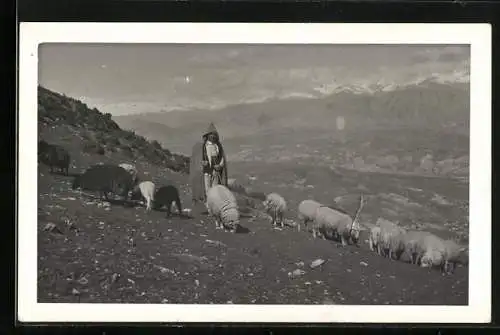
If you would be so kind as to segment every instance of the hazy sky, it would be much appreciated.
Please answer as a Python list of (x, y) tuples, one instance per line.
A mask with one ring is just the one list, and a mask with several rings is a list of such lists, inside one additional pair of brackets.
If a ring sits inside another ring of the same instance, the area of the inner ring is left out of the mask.
[(294, 96), (314, 97), (329, 94), (338, 87), (354, 85), (366, 88), (377, 83), (384, 86), (405, 83), (435, 75), (450, 81), (468, 81), (469, 67), (469, 46), (419, 46), (397, 45), (392, 46), (346, 45), (194, 45), (152, 44), (43, 44), (39, 52), (39, 81), (41, 85), (58, 92), (83, 100), (91, 106), (115, 115), (185, 108), (218, 108), (228, 104), (260, 101), (271, 98), (284, 99)]

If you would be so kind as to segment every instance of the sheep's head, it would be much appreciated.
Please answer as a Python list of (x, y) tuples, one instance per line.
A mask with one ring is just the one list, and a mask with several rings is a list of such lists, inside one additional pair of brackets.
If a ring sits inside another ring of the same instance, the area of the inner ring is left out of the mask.
[(262, 203), (263, 207), (266, 211), (269, 210), (270, 202), (269, 200), (264, 200)]
[(442, 256), (437, 252), (426, 252), (422, 257), (420, 263), (421, 261), (421, 267), (429, 268), (435, 266), (442, 263)]

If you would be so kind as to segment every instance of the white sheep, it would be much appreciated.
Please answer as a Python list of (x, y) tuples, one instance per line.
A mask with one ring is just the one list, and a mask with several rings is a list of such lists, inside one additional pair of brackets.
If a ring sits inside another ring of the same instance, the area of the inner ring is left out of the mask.
[(420, 231), (407, 231), (403, 236), (404, 247), (409, 259), (411, 264), (416, 264), (416, 265), (420, 264), (421, 258), (425, 250), (424, 251), (423, 239), (431, 233)]
[(233, 232), (235, 232), (239, 224), (239, 213), (236, 200), (232, 192), (226, 187), (222, 185), (217, 185), (210, 188), (207, 194), (207, 200), (206, 204), (209, 215), (215, 218), (216, 229), (225, 228)]
[(345, 246), (350, 241), (356, 245), (358, 245), (361, 228), (358, 221), (360, 213), (364, 205), (364, 199), (361, 195), (360, 204), (353, 220), (348, 214), (326, 207), (321, 207), (317, 208), (313, 225), (313, 235), (314, 239), (320, 233), (333, 237), (340, 238), (342, 245)]
[(394, 223), (388, 220), (381, 218), (377, 219), (377, 224), (380, 228), (380, 232), (378, 244), (378, 250), (381, 255), (388, 258), (393, 259), (394, 257), (398, 260), (405, 249), (403, 237), (406, 232), (406, 230)]
[(300, 226), (302, 222), (306, 228), (308, 222), (311, 222), (315, 220), (316, 210), (323, 205), (313, 200), (309, 200), (304, 200), (299, 204), (298, 209), (298, 231), (300, 231)]
[(284, 228), (284, 217), (283, 219), (284, 214), (287, 209), (287, 203), (283, 197), (276, 193), (271, 193), (266, 196), (266, 198), (263, 202), (263, 205), (266, 212), (271, 215), (272, 221), (273, 226), (279, 224)]
[(419, 248), (421, 251), (422, 255), (420, 259), (420, 267), (439, 267), (443, 270), (444, 262), (445, 248), (445, 243), (442, 239), (435, 235), (429, 233), (419, 238)]
[(145, 200), (146, 202), (146, 210), (149, 211), (151, 210), (152, 204), (154, 200), (155, 190), (155, 185), (153, 182), (149, 181), (144, 181), (140, 183), (134, 188), (134, 189), (132, 193), (132, 200), (134, 200), (138, 198), (140, 193)]

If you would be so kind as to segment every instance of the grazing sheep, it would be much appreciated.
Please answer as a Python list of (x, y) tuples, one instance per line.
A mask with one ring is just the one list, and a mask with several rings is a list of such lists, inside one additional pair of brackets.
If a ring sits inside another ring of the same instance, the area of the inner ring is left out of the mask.
[(369, 246), (371, 251), (377, 251), (380, 255), (379, 240), (380, 240), (381, 228), (378, 226), (374, 226), (370, 229), (369, 242)]
[(135, 165), (128, 163), (122, 163), (118, 165), (118, 166), (126, 170), (133, 178), (136, 182), (138, 182), (137, 177), (138, 176), (138, 172), (135, 166)]
[(377, 224), (380, 228), (380, 232), (378, 246), (378, 250), (379, 254), (390, 259), (394, 258), (399, 259), (406, 248), (403, 239), (403, 237), (406, 232), (406, 230), (400, 227), (396, 224), (380, 217), (377, 221)]
[(231, 191), (226, 187), (222, 185), (217, 185), (209, 189), (207, 196), (207, 207), (209, 215), (215, 218), (216, 229), (225, 228), (235, 233), (239, 225), (239, 213), (237, 203), (235, 198)]
[(422, 257), (421, 258), (421, 267), (427, 268), (438, 267), (442, 268), (444, 260), (442, 251), (435, 249), (431, 249), (426, 251), (425, 251)]
[(359, 236), (361, 229), (358, 221), (359, 219), (359, 215), (364, 205), (364, 200), (362, 194), (360, 198), (360, 204), (353, 220), (349, 215), (327, 207), (320, 207), (316, 209), (315, 220), (313, 226), (313, 236), (315, 239), (319, 232), (323, 233), (323, 236), (327, 235), (330, 236), (335, 236), (341, 240), (343, 246), (344, 246), (351, 242), (359, 247)]
[(279, 224), (284, 228), (284, 222), (283, 217), (284, 213), (287, 209), (287, 203), (283, 197), (276, 193), (271, 193), (266, 196), (266, 201), (263, 201), (263, 205), (266, 212), (271, 215), (272, 219), (273, 226)]
[(75, 178), (72, 185), (72, 189), (80, 188), (85, 190), (98, 191), (101, 198), (104, 197), (108, 201), (108, 193), (112, 193), (123, 196), (124, 199), (127, 200), (129, 192), (135, 187), (135, 183), (131, 175), (121, 167), (115, 165), (103, 164), (101, 165), (95, 165), (90, 167), (82, 174), (76, 177)]
[(298, 231), (300, 231), (300, 227), (301, 223), (306, 227), (307, 227), (308, 222), (311, 222), (315, 220), (316, 210), (323, 205), (313, 200), (309, 200), (304, 200), (299, 204), (298, 209)]
[(428, 233), (420, 238), (419, 245), (422, 255), (420, 259), (420, 267), (439, 267), (443, 270), (445, 261), (444, 257), (446, 250), (445, 243), (442, 239), (435, 235)]
[(146, 210), (149, 211), (151, 210), (151, 206), (153, 201), (154, 201), (155, 191), (155, 185), (153, 182), (149, 181), (143, 181), (136, 186), (132, 192), (131, 199), (132, 200), (137, 200), (141, 198), (141, 196), (145, 199), (146, 203)]
[(60, 171), (66, 175), (70, 174), (69, 173), (70, 156), (67, 150), (62, 147), (58, 145), (50, 144), (43, 140), (38, 142), (38, 157), (40, 162), (50, 167), (51, 174), (54, 170), (54, 168), (58, 168)]
[(175, 202), (179, 215), (182, 215), (182, 207), (178, 190), (175, 186), (171, 185), (166, 185), (168, 186), (163, 186), (159, 188), (156, 192), (154, 196), (154, 208), (159, 209), (166, 205), (167, 217), (171, 216), (171, 205)]
[(411, 264), (416, 264), (416, 265), (420, 264), (420, 261), (424, 251), (422, 241), (426, 236), (430, 235), (430, 233), (421, 231), (408, 231), (403, 235), (404, 249), (407, 254)]

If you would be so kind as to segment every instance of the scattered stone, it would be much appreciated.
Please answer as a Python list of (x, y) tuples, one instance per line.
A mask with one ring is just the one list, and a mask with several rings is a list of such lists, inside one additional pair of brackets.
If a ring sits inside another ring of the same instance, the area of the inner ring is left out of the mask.
[(79, 284), (84, 285), (88, 284), (88, 279), (85, 277), (83, 277), (78, 280), (77, 281)]
[(111, 278), (111, 283), (115, 283), (120, 277), (121, 276), (117, 273), (114, 273)]
[(368, 266), (368, 263), (367, 263), (363, 261), (359, 263), (361, 264), (359, 265), (366, 266), (364, 267)]
[(59, 234), (63, 234), (57, 227), (54, 223), (48, 223), (44, 226), (43, 230), (46, 231), (53, 233)]
[(313, 261), (310, 265), (311, 268), (313, 269), (325, 263), (325, 260), (321, 259), (317, 259)]
[(72, 294), (76, 296), (79, 295), (80, 295), (80, 293), (77, 289), (73, 288), (72, 290)]
[(219, 241), (216, 241), (207, 239), (204, 241), (208, 242), (208, 243), (218, 247), (227, 247), (227, 245)]
[(300, 269), (297, 269), (292, 272), (289, 272), (288, 275), (291, 279), (292, 278), (299, 277), (300, 276), (306, 273), (304, 272), (306, 271), (304, 271)]
[(155, 265), (153, 266), (158, 269), (159, 269), (161, 273), (165, 274), (169, 273), (170, 274), (174, 274), (175, 276), (176, 272), (175, 271), (161, 266)]

